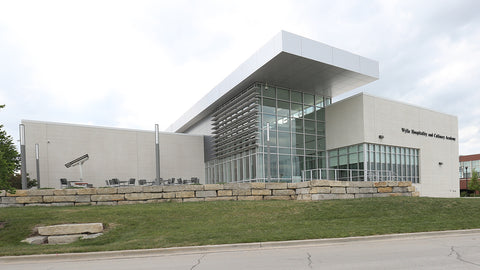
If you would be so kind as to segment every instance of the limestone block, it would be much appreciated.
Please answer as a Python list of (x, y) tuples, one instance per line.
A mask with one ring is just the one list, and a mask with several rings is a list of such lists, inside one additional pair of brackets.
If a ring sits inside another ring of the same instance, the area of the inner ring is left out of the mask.
[(90, 203), (91, 201), (90, 195), (76, 195), (75, 198), (75, 202), (78, 203)]
[(28, 191), (29, 196), (49, 196), (54, 195), (54, 190), (52, 189), (33, 189)]
[(330, 187), (334, 181), (324, 180), (313, 180), (309, 182), (308, 182), (310, 187), (319, 186)]
[(293, 190), (297, 189), (297, 184), (299, 183), (287, 183), (287, 188), (290, 189), (295, 189)]
[(132, 201), (145, 200), (155, 199), (159, 199), (163, 198), (163, 193), (129, 193), (125, 194), (125, 199), (128, 200)]
[(353, 199), (355, 198), (354, 194), (332, 194), (334, 195), (333, 199)]
[(168, 193), (163, 193), (163, 198), (167, 199), (171, 199), (175, 198), (175, 192), (166, 192)]
[(96, 191), (98, 189), (92, 188), (84, 188), (82, 189), (78, 189), (77, 191), (77, 195), (93, 195), (97, 194)]
[(362, 181), (354, 181), (350, 183), (350, 187), (374, 187), (376, 182), (377, 183), (379, 182)]
[(77, 234), (75, 235), (67, 235), (53, 236), (49, 236), (48, 239), (48, 244), (69, 244), (74, 242), (78, 240), (82, 235), (81, 234)]
[(48, 236), (34, 236), (34, 237), (30, 237), (25, 239), (20, 242), (22, 242), (35, 245), (38, 245), (47, 243)]
[(398, 186), (401, 187), (408, 187), (412, 186), (412, 182), (410, 181), (401, 181), (403, 182), (398, 182)]
[(95, 205), (95, 203), (89, 202), (80, 202), (78, 203), (73, 204), (76, 206), (86, 206)]
[(203, 190), (207, 191), (212, 190), (223, 190), (223, 185), (221, 184), (207, 184), (203, 186)]
[(246, 190), (238, 189), (234, 189), (232, 192), (234, 196), (251, 196), (252, 194), (252, 190), (250, 189)]
[(77, 194), (77, 189), (61, 189), (59, 190), (54, 190), (54, 195), (57, 196), (75, 195)]
[(383, 182), (374, 182), (374, 186), (377, 187), (387, 187), (387, 183), (382, 181)]
[(346, 192), (349, 194), (353, 194), (358, 193), (360, 192), (360, 188), (356, 187), (348, 187), (347, 189), (346, 187)]
[(238, 198), (233, 196), (230, 196), (226, 197), (207, 197), (206, 196), (205, 201), (232, 201), (237, 199)]
[(24, 205), (28, 207), (31, 206), (37, 206), (48, 207), (53, 206), (49, 203), (28, 203), (30, 204), (26, 204)]
[(43, 200), (42, 196), (30, 196), (26, 197), (17, 197), (16, 199), (16, 203), (42, 203), (43, 201)]
[(408, 186), (407, 189), (408, 192), (415, 192), (416, 190), (415, 186)]
[(379, 193), (391, 193), (393, 189), (392, 187), (379, 187), (378, 190)]
[(296, 194), (309, 194), (311, 189), (309, 188), (300, 188), (296, 189)]
[(412, 192), (412, 196), (415, 197), (419, 197), (420, 196), (420, 192)]
[(0, 208), (13, 207), (22, 207), (25, 205), (21, 204), (11, 203), (13, 204), (0, 204)]
[(346, 188), (344, 187), (332, 187), (331, 189), (331, 193), (336, 194), (345, 194), (346, 192)]
[(295, 191), (290, 189), (291, 190), (287, 189), (282, 189), (284, 190), (273, 190), (273, 196), (286, 196), (295, 195)]
[[(139, 186), (137, 187), (126, 187), (123, 189), (127, 189), (124, 191), (127, 191), (128, 188), (130, 192), (125, 192), (126, 193), (140, 192), (155, 193), (163, 192), (165, 186)], [(119, 194), (120, 192), (120, 187), (119, 189)]]
[(56, 196), (43, 196), (43, 201), (46, 203), (50, 203), (54, 202), (54, 197)]
[(185, 198), (184, 197), (183, 202), (201, 202), (205, 201), (205, 198)]
[(288, 187), (287, 183), (265, 183), (265, 189), (287, 189)]
[(179, 191), (181, 192), (176, 192), (175, 194), (176, 198), (194, 198), (195, 196), (195, 192), (193, 191)]
[(96, 233), (94, 234), (83, 234), (81, 237), (82, 240), (87, 239), (93, 239), (99, 237), (103, 235), (103, 233)]
[(300, 194), (298, 195), (297, 195), (296, 199), (299, 200), (308, 200), (308, 201), (312, 200), (312, 195), (310, 194)]
[(28, 196), (28, 190), (23, 190), (17, 189), (15, 193), (14, 194), (8, 193), (7, 192), (7, 197), (23, 197)]
[[(291, 184), (295, 184), (296, 188), (308, 188), (310, 186), (310, 182), (300, 182), (296, 183), (289, 183)], [(289, 187), (290, 189), (290, 184)]]
[(331, 193), (331, 189), (333, 188), (329, 187), (312, 187), (309, 192), (312, 194), (325, 193), (325, 194), (330, 193)]
[(160, 188), (160, 191), (152, 190), (144, 191), (144, 187), (138, 186), (132, 186), (128, 187), (118, 187), (117, 191), (120, 195), (121, 193), (125, 194), (130, 193), (151, 192), (162, 192), (162, 190), (163, 190), (161, 186), (153, 186), (150, 188)]
[(354, 194), (354, 197), (355, 199), (360, 198), (372, 198), (373, 196), (373, 194), (360, 194), (356, 193), (358, 194)]
[(74, 206), (74, 202), (54, 202), (50, 204), (53, 206)]
[(37, 227), (39, 235), (45, 236), (60, 235), (76, 234), (89, 233), (98, 233), (103, 232), (103, 223), (83, 223), (81, 224), (65, 224)]
[(392, 193), (374, 193), (373, 195), (372, 193), (372, 197), (388, 197), (390, 196), (388, 195)]
[(212, 197), (216, 197), (217, 195), (217, 191), (215, 190), (210, 190), (206, 191), (197, 191), (195, 192), (195, 196), (198, 198)]
[(264, 196), (264, 200), (291, 200), (293, 199), (292, 196)]
[(377, 188), (360, 188), (360, 193), (375, 193), (379, 192), (377, 190)]
[(16, 204), (16, 198), (14, 197), (3, 197), (0, 199), (2, 204)]
[(253, 196), (259, 196), (263, 195), (268, 196), (272, 194), (272, 190), (268, 189), (255, 189), (251, 191)]
[(218, 197), (231, 196), (233, 196), (233, 194), (232, 190), (218, 190), (217, 195), (218, 193)]
[(392, 187), (398, 187), (399, 183), (400, 182), (394, 181), (387, 181), (386, 184), (387, 182), (387, 186)]
[(331, 187), (348, 187), (350, 186), (350, 182), (348, 181), (331, 181)]
[(224, 189), (231, 189), (236, 190), (234, 189), (243, 190), (250, 190), (252, 187), (251, 183), (228, 183), (224, 184)]
[(97, 188), (96, 192), (98, 195), (107, 194), (116, 194), (118, 189), (114, 187), (109, 187), (111, 188)]
[(245, 200), (249, 201), (256, 200), (263, 200), (263, 196), (238, 196), (237, 199), (240, 200)]
[(313, 201), (320, 200), (329, 200), (334, 199), (334, 194), (311, 194), (311, 200), (315, 200)]
[(407, 193), (408, 191), (408, 187), (393, 187), (393, 188), (392, 192), (395, 193)]
[(99, 201), (94, 205), (103, 206), (109, 206), (118, 205), (118, 201)]
[(67, 196), (53, 196), (53, 201), (56, 202), (75, 202), (76, 198), (76, 196), (74, 195), (71, 195)]
[(6, 196), (6, 191), (4, 190), (0, 190), (0, 197), (2, 197)]
[(250, 184), (252, 189), (265, 189), (265, 187), (266, 183), (258, 182), (253, 182), (251, 183)]
[(125, 199), (125, 195), (123, 194), (106, 194), (104, 195), (91, 195), (91, 201), (100, 202), (117, 201), (121, 201)]

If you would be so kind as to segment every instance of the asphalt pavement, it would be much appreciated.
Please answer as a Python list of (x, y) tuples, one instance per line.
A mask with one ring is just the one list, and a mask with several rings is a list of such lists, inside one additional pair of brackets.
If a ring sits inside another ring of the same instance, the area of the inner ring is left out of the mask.
[(101, 269), (141, 269), (185, 269), (189, 270), (216, 269), (341, 269), (480, 269), (480, 230), (451, 231), (343, 238), (237, 244), (171, 248), (71, 254), (18, 256), (0, 257), (0, 269), (11, 270), (22, 270), (31, 269), (46, 270), (67, 269), (72, 270)]

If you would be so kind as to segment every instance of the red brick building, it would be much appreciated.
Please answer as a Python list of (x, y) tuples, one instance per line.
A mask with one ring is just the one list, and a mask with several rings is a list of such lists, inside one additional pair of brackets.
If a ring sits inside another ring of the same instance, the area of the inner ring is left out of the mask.
[(474, 170), (478, 172), (480, 172), (480, 154), (476, 154), (472, 155), (468, 155), (460, 156), (459, 159), (459, 169), (460, 187), (460, 191), (468, 191), (468, 184), (469, 180), (471, 177), (472, 170)]

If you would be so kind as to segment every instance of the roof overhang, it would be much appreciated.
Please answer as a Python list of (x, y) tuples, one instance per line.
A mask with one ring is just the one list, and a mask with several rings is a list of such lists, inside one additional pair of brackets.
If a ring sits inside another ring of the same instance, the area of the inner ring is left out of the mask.
[(325, 96), (334, 97), (379, 79), (379, 62), (346, 51), (287, 32), (282, 31), (272, 39), (205, 96), (168, 128), (167, 131), (176, 132), (184, 132), (193, 125), (212, 113), (216, 107), (251, 85), (256, 82), (261, 82)]

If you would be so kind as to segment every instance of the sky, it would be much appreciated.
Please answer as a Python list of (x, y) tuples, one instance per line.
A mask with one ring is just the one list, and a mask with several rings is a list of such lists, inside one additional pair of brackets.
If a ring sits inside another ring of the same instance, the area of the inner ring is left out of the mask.
[(153, 130), (156, 123), (164, 130), (233, 71), (237, 67), (281, 30), (287, 31), (376, 60), (380, 65), (380, 79), (340, 97), (339, 99), (361, 92), (396, 100), (458, 116), (459, 130), (459, 151), (461, 155), (480, 153), (480, 0), (470, 0), (330, 1), (315, 0), (235, 1), (207, 0), (189, 1), (175, 0), (169, 1), (73, 0), (49, 1), (0, 0), (0, 104), (7, 104), (0, 112), (0, 122), (9, 134), (18, 139), (18, 126), (22, 119), (148, 130)]

